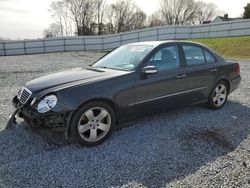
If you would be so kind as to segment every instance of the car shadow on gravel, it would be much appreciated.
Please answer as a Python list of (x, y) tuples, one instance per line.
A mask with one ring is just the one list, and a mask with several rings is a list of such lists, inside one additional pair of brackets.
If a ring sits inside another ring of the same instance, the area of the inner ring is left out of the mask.
[(232, 151), (237, 147), (244, 147), (243, 141), (250, 135), (250, 109), (245, 105), (229, 101), (222, 110), (214, 111), (200, 107), (191, 107), (173, 111), (158, 115), (151, 116), (137, 121), (134, 126), (125, 128), (114, 133), (112, 137), (100, 146), (89, 148), (76, 145), (67, 145), (61, 146), (50, 144), (24, 126), (18, 126), (11, 130), (4, 130), (0, 132), (0, 186), (13, 187), (60, 187), (122, 187), (144, 186), (149, 187), (161, 187), (177, 179), (180, 179), (195, 172), (204, 165), (215, 160), (219, 157), (227, 154)]

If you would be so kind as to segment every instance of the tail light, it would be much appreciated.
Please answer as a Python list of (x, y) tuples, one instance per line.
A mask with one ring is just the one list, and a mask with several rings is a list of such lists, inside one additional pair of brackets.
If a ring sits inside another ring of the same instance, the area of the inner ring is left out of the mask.
[(238, 62), (236, 65), (236, 71), (239, 76), (240, 74), (240, 66)]

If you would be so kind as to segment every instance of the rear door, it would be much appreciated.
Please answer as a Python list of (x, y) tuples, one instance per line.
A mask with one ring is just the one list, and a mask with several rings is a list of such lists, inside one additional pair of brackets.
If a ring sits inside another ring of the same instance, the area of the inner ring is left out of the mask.
[(190, 44), (183, 44), (182, 47), (182, 51), (186, 68), (185, 67), (186, 73), (186, 82), (188, 89), (189, 90), (193, 92), (190, 92), (188, 97), (189, 103), (193, 103), (201, 101), (207, 99), (217, 75), (216, 60), (214, 56), (209, 52), (205, 49), (199, 46), (200, 45)]

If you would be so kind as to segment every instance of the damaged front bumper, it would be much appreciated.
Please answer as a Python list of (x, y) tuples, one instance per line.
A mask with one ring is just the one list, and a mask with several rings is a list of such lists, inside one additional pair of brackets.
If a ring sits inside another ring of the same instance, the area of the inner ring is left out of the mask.
[(14, 97), (12, 102), (15, 109), (14, 113), (10, 116), (9, 120), (6, 126), (6, 129), (9, 129), (13, 127), (18, 124), (17, 123), (16, 118), (19, 117), (23, 119), (31, 128), (48, 128), (52, 130), (52, 131), (63, 132), (67, 131), (69, 126), (69, 122), (72, 114), (72, 112), (55, 112), (51, 111), (43, 114), (39, 113), (33, 108), (29, 105), (23, 105), (18, 101), (17, 97)]
[(16, 118), (17, 113), (19, 112), (21, 108), (17, 108), (19, 109), (16, 109), (12, 115), (10, 117), (6, 126), (6, 129), (10, 129), (14, 127), (17, 123)]

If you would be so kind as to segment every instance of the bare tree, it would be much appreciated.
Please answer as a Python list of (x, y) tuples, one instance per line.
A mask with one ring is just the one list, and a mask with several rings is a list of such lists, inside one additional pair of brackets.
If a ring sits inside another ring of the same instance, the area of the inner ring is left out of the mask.
[(156, 12), (152, 14), (148, 17), (148, 22), (147, 20), (148, 24), (147, 22), (148, 27), (152, 27), (161, 26), (163, 25), (163, 21), (161, 17), (158, 12)]
[(111, 5), (111, 6), (113, 10), (113, 15), (115, 19), (115, 26), (117, 33), (123, 32), (128, 30), (128, 26), (129, 26), (132, 15), (134, 11), (135, 5), (132, 1), (126, 0), (120, 0), (115, 3)]
[(200, 1), (198, 1), (197, 4), (196, 17), (195, 22), (201, 24), (206, 22), (211, 21), (211, 20), (215, 15), (217, 11), (217, 7), (216, 5), (212, 3), (208, 3)]
[(111, 6), (107, 6), (105, 10), (105, 18), (107, 25), (106, 23), (105, 29), (105, 33), (108, 34), (112, 34), (116, 33), (116, 23), (115, 12), (112, 6), (110, 5)]
[(90, 28), (92, 27), (90, 25), (95, 22), (96, 3), (95, 1), (91, 0), (86, 0), (84, 1), (83, 2), (83, 7), (81, 13), (81, 24), (83, 29), (82, 30), (82, 35), (92, 35), (93, 33)]
[(54, 19), (56, 24), (60, 26), (60, 30), (61, 36), (67, 35), (66, 36), (72, 35), (72, 24), (70, 19), (69, 16), (70, 13), (68, 9), (67, 2), (62, 0), (63, 1), (58, 1), (52, 2), (50, 6), (50, 10), (49, 11), (51, 12), (52, 16)]
[(116, 33), (117, 33), (139, 29), (143, 28), (145, 26), (145, 22), (147, 18), (147, 15), (135, 4), (133, 0), (119, 0), (112, 4), (111, 4), (108, 12), (108, 16), (107, 16), (109, 21), (108, 23), (112, 25)]
[(78, 35), (80, 32), (80, 21), (79, 16), (81, 12), (82, 2), (77, 0), (65, 0), (67, 4), (67, 8), (68, 8), (71, 14), (71, 19), (74, 21), (75, 25), (77, 31), (76, 32)]
[(95, 10), (95, 8), (96, 2), (92, 0), (65, 0), (71, 13), (71, 16), (75, 23), (77, 31), (78, 36), (87, 35), (93, 34), (91, 32), (91, 25), (94, 21), (96, 8)]
[(105, 1), (106, 0), (96, 0), (96, 5), (97, 13), (96, 18), (97, 16), (98, 33), (98, 35), (104, 34), (103, 33), (104, 27), (105, 11), (107, 7), (107, 5)]
[(51, 6), (50, 11), (54, 20), (56, 24), (60, 25), (61, 35), (69, 35), (73, 33), (72, 30), (72, 25), (74, 25), (74, 29), (76, 29), (76, 34), (81, 36), (82, 35), (87, 35), (96, 34), (95, 30), (97, 29), (98, 30), (98, 34), (102, 34), (104, 26), (104, 20), (105, 16), (106, 4), (105, 0), (62, 0), (60, 1), (56, 1), (51, 3)]
[(144, 28), (146, 24), (147, 17), (146, 13), (141, 10), (141, 9), (137, 7), (136, 6), (135, 11), (132, 15), (131, 23), (131, 27), (130, 30), (138, 30)]
[(168, 25), (181, 25), (185, 24), (192, 23), (196, 15), (197, 3), (193, 0), (161, 0), (161, 7), (160, 11), (162, 16), (163, 21)]
[(72, 34), (72, 27), (76, 30), (76, 34), (80, 36), (84, 35), (109, 34), (117, 33), (134, 30), (138, 30), (147, 27), (153, 27), (163, 25), (177, 25), (201, 23), (208, 21), (215, 15), (216, 7), (213, 3), (196, 2), (195, 0), (160, 0), (161, 8), (156, 12), (147, 18), (147, 15), (135, 4), (133, 0), (116, 0), (112, 5), (107, 5), (106, 0), (60, 0), (52, 3), (50, 10), (54, 19), (55, 23), (53, 28), (58, 32), (58, 25), (60, 36), (67, 36)]
[(54, 24), (50, 24), (49, 28), (48, 28), (43, 31), (43, 35), (45, 38), (56, 37), (62, 36), (61, 35), (61, 26), (59, 24), (53, 23)]

